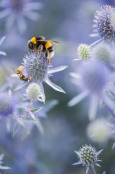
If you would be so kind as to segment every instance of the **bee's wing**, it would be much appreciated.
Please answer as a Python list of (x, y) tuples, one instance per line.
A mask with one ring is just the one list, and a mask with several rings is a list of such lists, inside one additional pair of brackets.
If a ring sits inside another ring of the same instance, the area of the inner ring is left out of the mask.
[(48, 41), (54, 43), (55, 44), (59, 44), (59, 42), (58, 41), (48, 40), (40, 40), (38, 41), (47, 42)]
[(48, 40), (49, 41), (55, 44), (59, 44), (59, 42), (58, 41)]

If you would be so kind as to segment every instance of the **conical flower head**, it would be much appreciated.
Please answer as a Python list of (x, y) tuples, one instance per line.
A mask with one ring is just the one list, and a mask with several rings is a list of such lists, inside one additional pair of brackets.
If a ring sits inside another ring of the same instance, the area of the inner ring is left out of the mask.
[(104, 5), (100, 10), (96, 12), (95, 17), (94, 24), (95, 22), (94, 27), (96, 30), (96, 31), (101, 38), (105, 40), (111, 40), (111, 41), (115, 40), (115, 30), (111, 22), (111, 15), (115, 8), (111, 6), (107, 5)]
[(23, 66), (27, 76), (31, 77), (31, 80), (34, 82), (43, 82), (44, 80), (47, 76), (48, 68), (48, 64), (44, 55), (40, 55), (42, 56), (39, 58), (39, 54), (37, 53), (29, 53), (25, 55), (24, 60)]
[(96, 151), (94, 147), (85, 145), (86, 146), (84, 146), (81, 148), (79, 154), (80, 152), (80, 160), (84, 166), (90, 165), (94, 164), (97, 160), (97, 158)]
[(78, 53), (79, 57), (83, 60), (85, 60), (89, 58), (91, 53), (90, 47), (86, 44), (80, 44), (78, 48)]

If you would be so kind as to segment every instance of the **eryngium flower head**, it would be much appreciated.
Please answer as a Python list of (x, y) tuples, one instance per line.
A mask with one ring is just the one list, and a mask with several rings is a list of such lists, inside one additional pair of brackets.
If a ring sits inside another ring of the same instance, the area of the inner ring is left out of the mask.
[(26, 90), (26, 94), (29, 99), (32, 100), (38, 99), (40, 95), (40, 88), (38, 84), (36, 83), (33, 83), (29, 84), (29, 85)]
[(79, 151), (75, 151), (75, 152), (78, 156), (79, 158), (79, 162), (74, 163), (73, 165), (77, 165), (82, 164), (84, 166), (86, 166), (86, 172), (87, 174), (89, 170), (89, 166), (91, 166), (93, 169), (94, 167), (94, 165), (100, 166), (97, 162), (101, 161), (98, 159), (98, 155), (104, 150), (101, 150), (97, 152), (95, 148), (91, 146), (85, 145), (86, 146), (82, 146)]
[(34, 82), (43, 82), (47, 75), (48, 69), (48, 64), (44, 55), (42, 54), (40, 58), (39, 59), (39, 54), (35, 53), (29, 53), (25, 55), (24, 60), (24, 64), (23, 62), (24, 68), (24, 69), (26, 73), (27, 76), (31, 77), (31, 80)]
[(115, 40), (115, 29), (112, 24), (111, 21), (111, 17), (110, 17), (115, 8), (111, 6), (107, 5), (104, 5), (100, 10), (96, 12), (94, 18), (95, 16), (94, 23), (95, 23), (94, 26), (96, 33), (104, 40), (111, 40), (111, 41)]
[(91, 51), (89, 46), (86, 44), (80, 44), (78, 48), (78, 54), (80, 58), (84, 60), (89, 58), (90, 56)]
[(99, 44), (93, 48), (92, 53), (92, 57), (98, 60), (100, 60), (105, 63), (107, 63), (105, 64), (109, 66), (112, 65), (114, 57), (113, 51), (111, 47), (109, 45), (104, 43), (101, 43)]
[(5, 92), (1, 93), (0, 94), (0, 115), (3, 116), (8, 116), (14, 113), (15, 107), (15, 105), (14, 98), (7, 93)]

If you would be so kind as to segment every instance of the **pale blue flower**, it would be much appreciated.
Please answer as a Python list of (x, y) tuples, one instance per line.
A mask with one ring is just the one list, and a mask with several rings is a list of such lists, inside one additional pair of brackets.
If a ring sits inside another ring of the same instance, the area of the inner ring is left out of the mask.
[(75, 96), (72, 100), (69, 101), (68, 106), (73, 106), (77, 104), (86, 97), (89, 96), (90, 96), (90, 101), (89, 110), (88, 114), (90, 119), (94, 119), (96, 114), (97, 109), (99, 100), (100, 98), (105, 100), (109, 100), (107, 99), (105, 99), (105, 90), (108, 83), (110, 79), (110, 74), (106, 66), (100, 62), (98, 61), (93, 61), (93, 60), (89, 62), (89, 61), (83, 63), (79, 69), (79, 74), (71, 73), (71, 75), (74, 79), (73, 83), (80, 87), (80, 88), (82, 91), (79, 95)]
[(31, 77), (31, 81), (34, 82), (38, 83), (40, 85), (42, 96), (43, 101), (45, 102), (45, 98), (44, 89), (42, 83), (44, 82), (48, 84), (50, 86), (55, 90), (59, 92), (65, 93), (65, 91), (63, 89), (52, 82), (50, 81), (49, 77), (52, 76), (53, 73), (59, 72), (64, 70), (68, 67), (66, 66), (62, 66), (54, 68), (53, 69), (51, 65), (48, 65), (48, 64), (44, 55), (41, 55), (41, 56), (39, 60), (39, 54), (33, 53), (30, 53), (26, 54), (23, 60), (23, 64), (25, 72), (27, 76)]
[(17, 27), (20, 32), (24, 32), (27, 28), (26, 23), (26, 18), (30, 19), (31, 20), (37, 20), (39, 16), (37, 12), (36, 11), (40, 9), (41, 9), (41, 5), (43, 5), (39, 2), (32, 2), (29, 0), (1, 0), (0, 5), (0, 6), (2, 9), (2, 11), (0, 13), (0, 18), (5, 18), (6, 20), (6, 29), (14, 29), (12, 28)]

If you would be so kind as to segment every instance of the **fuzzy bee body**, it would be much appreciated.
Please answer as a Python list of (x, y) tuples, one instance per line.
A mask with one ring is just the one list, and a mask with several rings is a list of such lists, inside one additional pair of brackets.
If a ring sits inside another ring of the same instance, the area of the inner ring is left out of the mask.
[[(59, 44), (58, 43), (60, 42), (49, 40), (44, 40), (46, 39), (42, 36), (38, 36), (40, 37), (34, 37), (30, 40), (28, 42), (28, 48), (31, 50), (36, 52), (36, 49), (41, 56), (41, 52), (42, 52), (46, 55), (45, 56), (48, 60), (51, 59), (54, 55), (54, 49), (51, 43)], [(48, 62), (50, 62), (49, 60)]]

